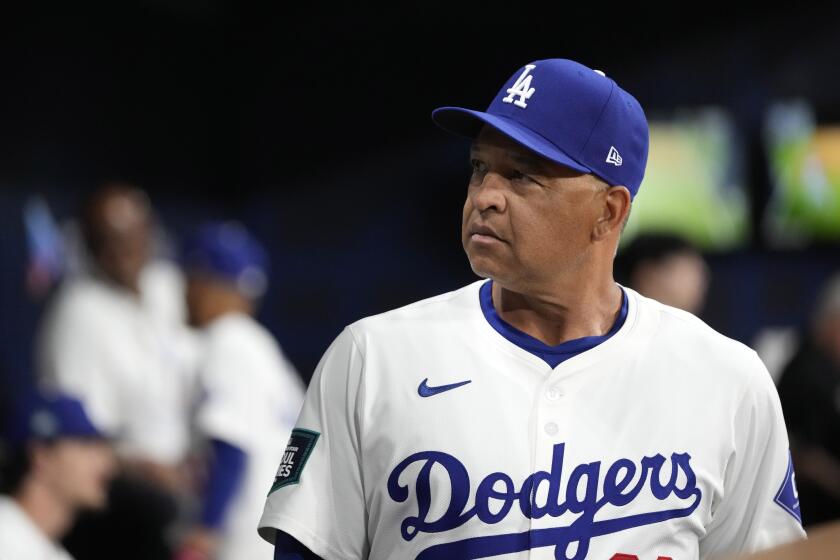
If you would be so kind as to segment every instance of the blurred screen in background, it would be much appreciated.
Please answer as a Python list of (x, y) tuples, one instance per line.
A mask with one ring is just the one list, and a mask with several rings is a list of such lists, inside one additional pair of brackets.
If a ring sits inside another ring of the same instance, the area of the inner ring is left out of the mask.
[(649, 159), (645, 177), (622, 240), (625, 245), (641, 233), (670, 233), (679, 235), (705, 251), (720, 251), (741, 248), (749, 242), (749, 202), (744, 179), (744, 151), (737, 138), (731, 117), (722, 109), (702, 108), (678, 111), (670, 120), (651, 118)]
[(775, 104), (769, 111), (765, 123), (764, 137), (771, 172), (772, 192), (763, 223), (769, 242), (775, 246), (782, 247), (798, 246), (813, 241), (835, 241), (840, 239), (840, 151), (840, 124), (818, 124), (814, 111), (806, 101)]

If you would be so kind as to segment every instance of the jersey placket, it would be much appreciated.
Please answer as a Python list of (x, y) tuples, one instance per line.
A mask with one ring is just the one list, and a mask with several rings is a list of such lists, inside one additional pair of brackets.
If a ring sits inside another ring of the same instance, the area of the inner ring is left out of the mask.
[(535, 408), (537, 412), (533, 428), (533, 439), (535, 447), (533, 468), (534, 482), (530, 492), (530, 521), (532, 548), (529, 557), (533, 559), (555, 559), (555, 547), (544, 545), (544, 531), (566, 526), (569, 516), (557, 517), (551, 514), (557, 507), (565, 501), (564, 485), (568, 473), (564, 473), (560, 480), (552, 480), (557, 472), (560, 472), (561, 464), (553, 464), (562, 451), (560, 447), (564, 444), (568, 431), (569, 408), (567, 390), (562, 380), (554, 372), (539, 386), (535, 399)]

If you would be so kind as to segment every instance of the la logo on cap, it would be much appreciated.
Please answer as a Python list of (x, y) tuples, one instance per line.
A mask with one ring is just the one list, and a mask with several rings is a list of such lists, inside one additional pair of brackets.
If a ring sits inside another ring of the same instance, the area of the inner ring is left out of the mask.
[[(529, 72), (537, 66), (529, 64), (525, 68), (522, 73), (511, 87), (506, 90), (508, 94), (502, 101), (506, 103), (512, 103), (517, 106), (523, 108), (527, 108), (526, 100), (530, 99), (536, 89), (530, 86), (533, 76)], [(515, 101), (514, 97), (519, 97)]]

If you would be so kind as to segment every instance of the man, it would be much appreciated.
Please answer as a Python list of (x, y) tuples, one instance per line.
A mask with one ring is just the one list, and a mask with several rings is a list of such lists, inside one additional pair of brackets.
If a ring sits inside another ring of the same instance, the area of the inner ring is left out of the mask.
[[(93, 196), (86, 205), (82, 224), (90, 263), (89, 272), (66, 280), (49, 309), (42, 325), (38, 356), (45, 381), (79, 397), (90, 411), (94, 423), (105, 432), (114, 435), (118, 453), (133, 470), (167, 487), (178, 488), (177, 466), (187, 451), (189, 379), (186, 375), (192, 365), (190, 349), (185, 332), (178, 323), (175, 298), (183, 298), (183, 286), (169, 266), (162, 274), (159, 266), (151, 261), (152, 228), (151, 209), (145, 193), (128, 185), (108, 185)], [(171, 276), (165, 282), (158, 281), (162, 275)]]
[(4, 560), (70, 560), (70, 555), (58, 544), (82, 509), (102, 509), (106, 503), (107, 485), (115, 467), (112, 451), (100, 432), (92, 425), (79, 401), (62, 395), (37, 395), (18, 402), (5, 434), (7, 448), (0, 462), (0, 478), (3, 494), (0, 498), (0, 557)]
[(639, 102), (602, 74), (570, 60), (536, 61), (515, 72), (485, 112), (454, 108), (439, 109), (432, 115), (440, 127), (474, 138), (471, 152), (472, 172), (463, 213), (462, 241), (473, 271), (488, 280), (350, 325), (328, 349), (316, 371), (269, 496), (260, 527), (263, 537), (277, 540), (276, 559), (292, 554), (328, 559), (443, 558), (685, 559), (751, 550), (802, 537), (786, 435), (777, 395), (764, 367), (750, 349), (715, 332), (693, 316), (648, 299), (613, 282), (612, 268), (620, 233), (642, 179), (647, 156), (648, 126)]
[(698, 315), (702, 310), (705, 301), (709, 278), (708, 268), (702, 256), (695, 247), (683, 239), (674, 235), (649, 233), (640, 235), (620, 252), (617, 263), (623, 270), (624, 282), (640, 294), (670, 306)]
[[(94, 194), (83, 209), (82, 228), (88, 256), (87, 271), (66, 279), (48, 309), (41, 327), (38, 358), (42, 381), (82, 400), (97, 428), (113, 437), (121, 472), (114, 485), (109, 514), (80, 525), (78, 538), (71, 538), (71, 551), (86, 558), (113, 557), (126, 541), (125, 527), (132, 527), (133, 547), (118, 552), (124, 558), (170, 558), (171, 552), (163, 534), (176, 515), (176, 496), (184, 493), (183, 463), (189, 444), (189, 404), (195, 355), (183, 319), (183, 282), (173, 267), (152, 261), (153, 212), (145, 193), (130, 185), (110, 183)], [(103, 536), (92, 539), (82, 537), (88, 531)]]
[(788, 424), (794, 458), (798, 467), (797, 479), (800, 497), (805, 509), (804, 522), (809, 526), (840, 518), (840, 276), (836, 276), (828, 282), (818, 299), (810, 330), (792, 359), (784, 370), (779, 383), (779, 393)]
[(302, 381), (269, 332), (252, 317), (267, 287), (268, 259), (260, 243), (237, 223), (211, 223), (201, 228), (188, 245), (185, 255), (185, 265), (188, 273), (187, 298), (190, 322), (201, 330), (203, 346), (198, 376), (204, 393), (195, 413), (196, 428), (209, 447), (209, 465), (200, 518), (183, 543), (180, 554), (183, 559), (213, 558), (217, 560), (270, 560), (273, 556), (271, 546), (259, 538), (254, 529), (259, 520), (266, 493), (265, 483), (273, 475), (299, 411), (303, 396)]

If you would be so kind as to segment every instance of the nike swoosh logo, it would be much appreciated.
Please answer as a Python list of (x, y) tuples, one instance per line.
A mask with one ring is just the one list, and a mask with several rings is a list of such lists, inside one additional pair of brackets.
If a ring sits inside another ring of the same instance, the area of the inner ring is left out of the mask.
[(430, 397), (446, 391), (448, 391), (465, 385), (471, 383), (471, 380), (468, 380), (451, 384), (438, 386), (429, 386), (427, 383), (429, 378), (425, 378), (418, 387), (418, 394), (422, 397)]

